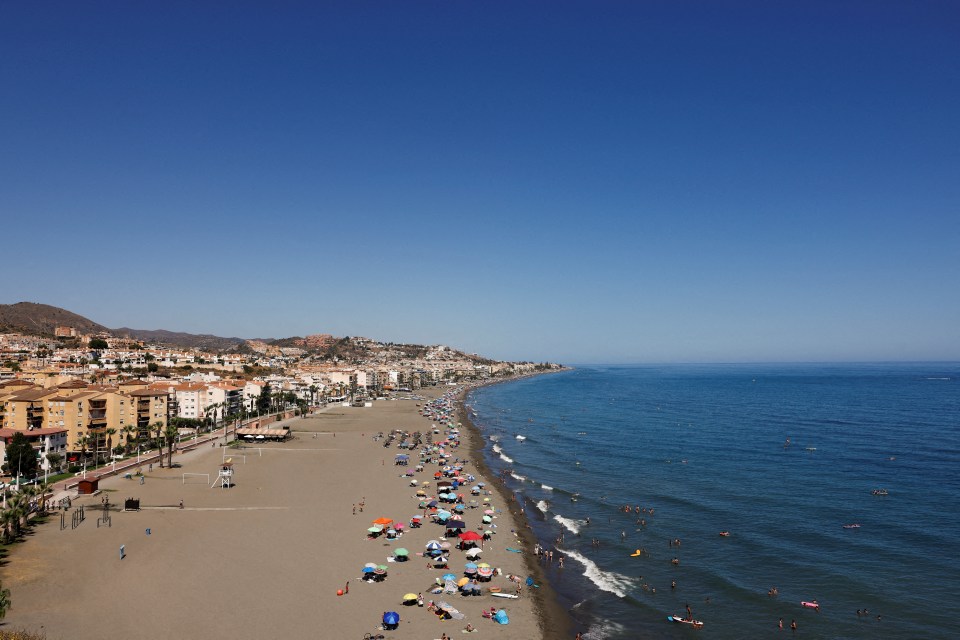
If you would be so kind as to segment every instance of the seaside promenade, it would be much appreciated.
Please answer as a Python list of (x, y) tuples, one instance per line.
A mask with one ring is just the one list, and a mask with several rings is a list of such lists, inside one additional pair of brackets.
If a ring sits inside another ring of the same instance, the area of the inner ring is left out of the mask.
[[(478, 630), (468, 635), (542, 638), (535, 590), (525, 589), (518, 600), (491, 597), (490, 585), (512, 594), (517, 589), (506, 575), (527, 576), (528, 545), (514, 535), (517, 524), (495, 491), (490, 497), (497, 534), (483, 544), (482, 561), (502, 571), (476, 596), (430, 594), (444, 570), (431, 568), (421, 555), (428, 540), (441, 539), (445, 528), (429, 522), (394, 541), (366, 537), (372, 521), (383, 516), (402, 523), (422, 512), (410, 478), (402, 475), (415, 469), (415, 452), (408, 468), (393, 465), (396, 450), (373, 440), (372, 435), (397, 429), (425, 432), (437, 423), (420, 416), (413, 400), (378, 401), (365, 408), (331, 406), (308, 417), (286, 420), (294, 436), (287, 441), (237, 449), (204, 446), (173, 456), (182, 467), (147, 470), (144, 484), (118, 476), (101, 480), (102, 495), (73, 497), (74, 508), (84, 505), (87, 519), (76, 528), (61, 529), (56, 513), (25, 542), (15, 546), (0, 574), (14, 604), (3, 627), (44, 631), (48, 638), (214, 638), (317, 637), (362, 638), (365, 633), (379, 633), (398, 640), (459, 636), (468, 623)], [(442, 620), (425, 607), (402, 605), (406, 593), (422, 593), (425, 602), (444, 600), (465, 615), (463, 619)], [(234, 488), (210, 488), (225, 456), (234, 459)], [(359, 580), (366, 563), (388, 566), (386, 579), (373, 583)], [(430, 464), (413, 476), (433, 497), (437, 464)], [(505, 628), (481, 616), (482, 609), (505, 608), (511, 622)], [(401, 621), (397, 630), (377, 630), (385, 611), (398, 611)], [(450, 572), (462, 577), (466, 556), (455, 548), (450, 554)], [(472, 435), (465, 429), (452, 456), (470, 457)], [(483, 509), (466, 509), (467, 528), (477, 530)], [(99, 521), (104, 494), (113, 506), (109, 526)], [(117, 511), (127, 497), (141, 500), (140, 512)], [(398, 546), (410, 550), (408, 562), (391, 561)], [(209, 482), (202, 476), (183, 478), (183, 473), (210, 474)], [(506, 547), (521, 548), (525, 553), (508, 552)], [(471, 463), (464, 472), (478, 473)], [(435, 397), (445, 389), (426, 392)]]

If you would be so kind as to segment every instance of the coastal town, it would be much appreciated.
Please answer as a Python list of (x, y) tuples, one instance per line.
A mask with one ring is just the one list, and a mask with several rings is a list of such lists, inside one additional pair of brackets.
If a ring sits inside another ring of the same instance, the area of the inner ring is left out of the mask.
[[(366, 635), (398, 640), (438, 637), (435, 626), (469, 633), (507, 624), (526, 636), (568, 634), (568, 622), (531, 555), (536, 549), (517, 503), (499, 489), (481, 459), (482, 438), (461, 405), (465, 392), (480, 385), (563, 369), (559, 365), (494, 361), (445, 346), (398, 345), (367, 339), (319, 335), (276, 341), (249, 341), (227, 351), (161, 344), (110, 332), (83, 333), (62, 325), (51, 335), (0, 333), (0, 431), (4, 444), (0, 619), (16, 604), (12, 620), (24, 638), (87, 637), (72, 630), (97, 624), (99, 602), (117, 603), (100, 638), (220, 635), (242, 638), (280, 633), (297, 638), (325, 623), (341, 637)], [(273, 602), (269, 613), (252, 606), (260, 597), (243, 586), (256, 573)], [(159, 597), (181, 613), (161, 626), (151, 602)], [(191, 606), (202, 593), (205, 608)], [(51, 599), (65, 606), (50, 610)]]
[[(362, 405), (395, 394), (412, 394), (423, 388), (508, 377), (546, 370), (558, 365), (494, 361), (444, 346), (397, 345), (359, 337), (339, 338), (323, 334), (294, 339), (284, 346), (249, 340), (235, 353), (155, 344), (107, 333), (83, 334), (69, 326), (58, 326), (52, 336), (0, 333), (0, 435), (5, 445), (2, 459), (6, 484), (16, 484), (25, 477), (58, 478), (163, 446), (172, 438), (178, 443), (229, 424), (241, 425), (265, 415), (300, 415), (332, 402)], [(21, 469), (9, 466), (5, 448), (19, 435), (36, 451), (36, 465), (17, 459)]]

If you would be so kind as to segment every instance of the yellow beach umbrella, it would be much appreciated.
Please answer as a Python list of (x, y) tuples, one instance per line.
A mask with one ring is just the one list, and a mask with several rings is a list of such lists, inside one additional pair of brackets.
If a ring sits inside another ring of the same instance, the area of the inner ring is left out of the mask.
[(408, 593), (403, 596), (402, 602), (406, 602), (416, 600), (417, 600), (418, 595), (412, 593)]
[(462, 577), (457, 583), (457, 587), (462, 587), (470, 581), (467, 577)]

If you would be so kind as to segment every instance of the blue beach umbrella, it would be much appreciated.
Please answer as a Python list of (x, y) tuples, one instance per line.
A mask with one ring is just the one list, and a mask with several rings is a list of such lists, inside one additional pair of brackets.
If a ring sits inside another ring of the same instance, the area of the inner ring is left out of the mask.
[(400, 618), (399, 613), (390, 611), (383, 614), (383, 623), (386, 625), (395, 625), (399, 624)]
[(455, 581), (457, 580), (457, 576), (451, 573), (444, 574), (441, 578), (445, 581)]
[(471, 563), (466, 563), (464, 572), (467, 573), (473, 573), (477, 571), (477, 564), (475, 563), (469, 562)]
[(370, 567), (365, 567), (361, 570), (363, 574), (369, 574), (374, 572), (376, 568)]
[(431, 551), (435, 551), (441, 549), (439, 542), (432, 540), (425, 545), (426, 550)]

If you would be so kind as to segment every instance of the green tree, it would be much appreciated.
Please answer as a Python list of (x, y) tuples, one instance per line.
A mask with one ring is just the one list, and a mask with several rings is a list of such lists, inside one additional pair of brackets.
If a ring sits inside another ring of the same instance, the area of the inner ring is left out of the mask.
[(159, 371), (159, 365), (155, 362), (148, 362), (147, 367), (147, 371), (151, 373), (155, 373), (155, 372)]
[(261, 391), (256, 404), (258, 412), (262, 414), (269, 413), (272, 402), (272, 391), (269, 384), (265, 384)]
[(163, 467), (162, 443), (161, 439), (163, 432), (164, 426), (162, 422), (157, 422), (152, 425), (152, 429), (156, 434), (156, 441), (158, 450), (159, 458), (159, 467)]
[(6, 455), (7, 461), (4, 466), (7, 470), (7, 473), (12, 476), (18, 475), (29, 478), (35, 477), (37, 473), (38, 461), (36, 452), (22, 432), (16, 432), (10, 442), (6, 447)]
[(107, 436), (107, 449), (112, 456), (113, 453), (113, 437), (117, 432), (117, 428), (106, 428), (105, 432)]
[(132, 425), (126, 425), (121, 428), (122, 433), (124, 436), (124, 449), (125, 453), (129, 454), (131, 450), (131, 446), (136, 442), (137, 436), (137, 429)]
[(172, 424), (168, 424), (164, 429), (164, 438), (165, 436), (168, 452), (168, 467), (172, 468), (172, 458), (174, 445), (179, 432), (176, 426)]
[(60, 454), (53, 452), (46, 454), (46, 458), (52, 470), (58, 471), (62, 462), (63, 458)]
[(104, 340), (100, 338), (94, 338), (90, 340), (88, 347), (92, 350), (101, 350), (109, 348), (109, 344)]
[(4, 619), (6, 614), (12, 607), (12, 603), (10, 598), (11, 594), (11, 590), (3, 587), (0, 581), (0, 619)]

